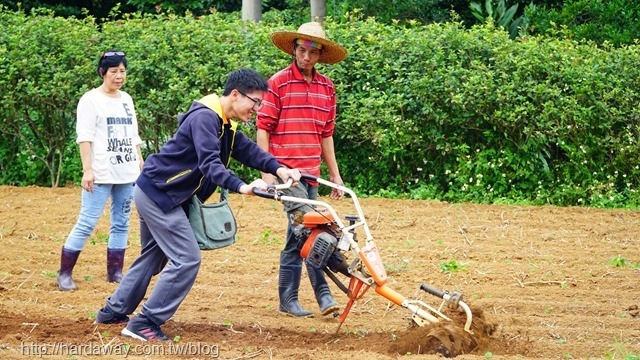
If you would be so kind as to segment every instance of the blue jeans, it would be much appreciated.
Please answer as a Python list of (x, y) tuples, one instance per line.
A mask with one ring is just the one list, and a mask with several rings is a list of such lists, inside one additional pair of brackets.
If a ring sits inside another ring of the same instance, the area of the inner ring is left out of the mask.
[(132, 182), (125, 184), (94, 184), (94, 192), (89, 192), (82, 189), (82, 198), (80, 212), (77, 222), (66, 240), (64, 247), (70, 250), (79, 251), (83, 249), (87, 239), (91, 236), (103, 212), (109, 197), (112, 199), (110, 217), (110, 230), (108, 242), (108, 248), (113, 249), (125, 249), (127, 245), (130, 222), (130, 218), (133, 202), (133, 194), (134, 186)]

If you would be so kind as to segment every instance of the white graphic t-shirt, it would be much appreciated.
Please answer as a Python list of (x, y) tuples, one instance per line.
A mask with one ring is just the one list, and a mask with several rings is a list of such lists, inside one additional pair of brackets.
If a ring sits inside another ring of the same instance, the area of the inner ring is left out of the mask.
[(76, 126), (77, 138), (76, 142), (92, 142), (92, 156), (91, 160), (95, 178), (95, 183), (118, 184), (134, 182), (140, 173), (139, 164), (140, 160), (136, 148), (141, 142), (139, 135), (136, 115), (133, 101), (130, 95), (123, 91), (119, 91), (120, 97), (116, 98), (108, 97), (96, 88), (85, 93), (81, 98), (77, 107), (77, 122)]

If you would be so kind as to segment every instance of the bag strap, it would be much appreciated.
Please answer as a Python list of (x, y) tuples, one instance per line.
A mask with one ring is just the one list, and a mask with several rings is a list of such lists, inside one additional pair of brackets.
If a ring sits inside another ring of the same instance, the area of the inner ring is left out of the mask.
[(220, 202), (222, 202), (228, 200), (228, 189), (220, 187), (221, 191), (220, 192)]
[[(223, 188), (219, 186), (220, 192), (220, 198), (219, 202), (221, 202), (228, 201), (228, 197), (229, 193), (228, 189)], [(203, 205), (212, 197), (210, 197), (204, 201), (200, 200), (197, 195), (194, 194), (192, 197), (192, 202), (196, 203), (198, 205)]]

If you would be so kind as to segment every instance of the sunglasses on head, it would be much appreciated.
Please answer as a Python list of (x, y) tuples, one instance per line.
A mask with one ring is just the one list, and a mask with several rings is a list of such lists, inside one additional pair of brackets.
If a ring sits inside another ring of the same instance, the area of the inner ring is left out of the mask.
[(102, 57), (102, 58), (114, 56), (125, 56), (125, 53), (120, 51), (113, 52), (111, 51), (109, 52), (105, 52)]

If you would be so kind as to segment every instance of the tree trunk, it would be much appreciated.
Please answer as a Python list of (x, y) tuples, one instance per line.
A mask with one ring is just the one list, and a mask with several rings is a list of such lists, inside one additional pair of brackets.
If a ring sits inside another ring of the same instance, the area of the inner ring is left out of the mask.
[(259, 22), (261, 19), (262, 11), (261, 0), (242, 0), (242, 19), (245, 21), (249, 20), (250, 21)]
[(321, 23), (325, 21), (326, 15), (326, 0), (310, 0), (311, 16), (312, 21), (320, 22)]

